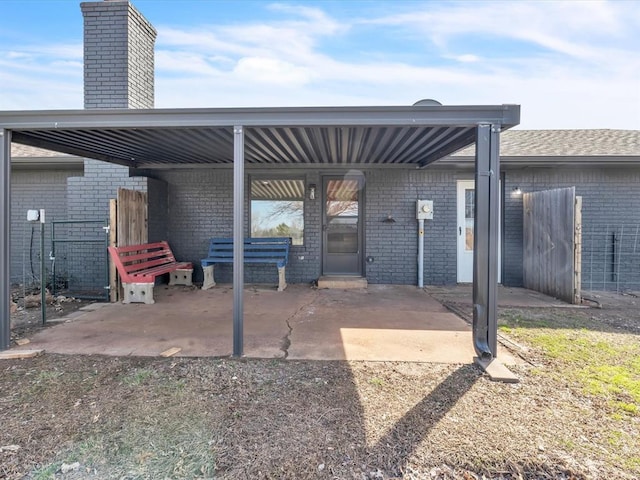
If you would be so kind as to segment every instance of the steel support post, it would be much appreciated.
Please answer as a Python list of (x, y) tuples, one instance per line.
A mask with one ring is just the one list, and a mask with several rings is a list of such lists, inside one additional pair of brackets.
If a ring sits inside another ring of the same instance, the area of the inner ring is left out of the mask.
[(244, 269), (244, 131), (243, 126), (234, 126), (234, 178), (233, 211), (233, 282), (233, 356), (238, 357), (243, 356), (243, 305)]
[(499, 139), (500, 125), (481, 124), (477, 128), (475, 171), (475, 204), (473, 280), (473, 335), (475, 351), (481, 360), (490, 360), (497, 356), (497, 291), (498, 269), (499, 203), (499, 178), (500, 174), (499, 155)]
[(10, 207), (11, 143), (11, 131), (0, 128), (0, 350), (8, 349), (10, 344), (10, 303), (11, 299), (10, 288)]
[(45, 254), (44, 256), (45, 248), (44, 244), (45, 240), (45, 231), (44, 214), (45, 210), (40, 210), (40, 271), (41, 305), (41, 320), (43, 327), (46, 323), (46, 275)]

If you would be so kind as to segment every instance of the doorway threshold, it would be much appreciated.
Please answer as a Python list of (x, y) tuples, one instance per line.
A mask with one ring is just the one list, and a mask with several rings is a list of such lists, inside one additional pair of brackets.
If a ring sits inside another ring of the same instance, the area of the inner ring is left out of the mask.
[(345, 276), (334, 275), (330, 276), (323, 276), (318, 279), (318, 288), (323, 289), (362, 289), (367, 288), (368, 284), (367, 279), (363, 277), (353, 276)]

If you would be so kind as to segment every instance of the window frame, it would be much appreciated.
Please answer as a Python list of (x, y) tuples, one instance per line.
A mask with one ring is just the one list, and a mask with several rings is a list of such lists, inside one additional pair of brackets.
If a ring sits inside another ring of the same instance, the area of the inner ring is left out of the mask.
[(303, 223), (302, 234), (302, 243), (298, 245), (292, 243), (290, 247), (304, 247), (306, 243), (306, 233), (307, 229), (306, 222), (307, 196), (307, 181), (306, 176), (302, 175), (288, 174), (270, 174), (264, 173), (260, 174), (252, 174), (248, 176), (248, 213), (248, 236), (251, 237), (252, 233), (253, 210), (252, 205), (253, 200), (252, 193), (252, 185), (254, 181), (279, 181), (286, 180), (290, 181), (294, 180), (301, 181), (303, 186), (302, 207), (302, 219)]

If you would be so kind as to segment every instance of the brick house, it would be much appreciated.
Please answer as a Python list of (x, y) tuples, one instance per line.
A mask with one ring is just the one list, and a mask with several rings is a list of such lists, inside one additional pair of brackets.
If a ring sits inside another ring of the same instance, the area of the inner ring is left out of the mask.
[[(472, 226), (475, 154), (472, 147), (453, 153), (475, 141), (475, 131), (458, 131), (450, 126), (431, 133), (439, 141), (446, 141), (438, 161), (420, 161), (419, 154), (427, 151), (426, 144), (412, 143), (419, 132), (403, 127), (364, 131), (335, 128), (330, 134), (301, 127), (298, 131), (272, 128), (257, 129), (244, 148), (249, 159), (244, 174), (244, 234), (251, 235), (280, 228), (295, 237), (286, 276), (289, 283), (308, 283), (324, 275), (350, 275), (364, 278), (370, 283), (417, 285), (418, 224), (416, 218), (416, 200), (433, 200), (433, 220), (427, 220), (424, 235), (424, 284), (450, 284), (472, 282), (473, 253), (468, 236)], [(177, 257), (198, 265), (206, 250), (209, 237), (232, 236), (234, 219), (234, 164), (222, 158), (233, 132), (214, 131), (199, 136), (204, 147), (182, 162), (179, 149), (174, 149), (175, 163), (133, 161), (125, 165), (61, 156), (73, 168), (53, 170), (43, 188), (59, 193), (47, 196), (47, 206), (66, 219), (107, 218), (109, 198), (115, 198), (117, 187), (149, 191), (149, 240), (168, 239)], [(502, 284), (522, 286), (522, 193), (572, 185), (583, 198), (583, 223), (591, 226), (640, 224), (640, 132), (613, 130), (533, 131), (507, 130), (501, 133), (500, 212), (500, 273)], [(85, 109), (153, 108), (153, 47), (156, 31), (126, 0), (82, 3), (85, 32)], [(27, 186), (43, 180), (41, 165), (37, 163), (12, 176), (12, 208), (23, 224), (20, 209), (37, 208), (38, 198)], [(244, 276), (247, 282), (277, 282), (275, 268), (248, 265)], [(625, 280), (630, 288), (640, 287), (640, 261), (632, 249), (628, 260), (636, 265)], [(216, 269), (217, 281), (231, 282), (231, 266)], [(19, 279), (21, 262), (11, 261), (11, 279)], [(106, 129), (100, 134), (109, 142), (122, 141)], [(115, 160), (114, 149), (94, 157)], [(200, 161), (206, 154), (219, 159), (209, 164)], [(79, 154), (69, 142), (60, 150)], [(395, 133), (405, 143), (393, 149)], [(595, 270), (589, 272), (583, 283), (596, 278)], [(356, 153), (348, 147), (360, 140), (360, 148)], [(202, 280), (202, 270), (196, 269), (193, 280)], [(375, 149), (378, 143), (390, 147), (383, 151)], [(606, 281), (594, 288), (610, 288)], [(584, 250), (583, 264), (590, 254)], [(28, 156), (28, 147), (19, 147)], [(331, 208), (342, 208), (337, 215)]]
[[(612, 236), (626, 225), (630, 244), (634, 240), (640, 217), (640, 132), (628, 130), (508, 130), (502, 134), (501, 148), (503, 215), (502, 284), (509, 286), (522, 286), (522, 195), (513, 191), (529, 192), (572, 186), (583, 199), (583, 217), (586, 241), (596, 239), (600, 244), (585, 243), (583, 251), (583, 286), (596, 290), (611, 288), (611, 272), (600, 264), (589, 268), (591, 255), (612, 249)], [(466, 223), (459, 208), (464, 188), (473, 185), (473, 149), (469, 148), (441, 160), (422, 171), (406, 170), (399, 172), (364, 170), (366, 198), (366, 256), (372, 256), (375, 261), (365, 264), (364, 275), (370, 283), (417, 284), (417, 266), (412, 262), (398, 262), (397, 257), (384, 246), (389, 243), (402, 244), (407, 257), (415, 256), (417, 244), (414, 202), (418, 197), (434, 199), (434, 219), (428, 222), (425, 234), (425, 284), (451, 284), (470, 281), (470, 267), (458, 269), (460, 251), (465, 247), (458, 244), (459, 230)], [(26, 238), (24, 215), (27, 209), (46, 207), (50, 219), (87, 218), (107, 218), (107, 197), (113, 198), (121, 178), (111, 180), (94, 211), (83, 210), (84, 199), (95, 196), (95, 184), (112, 169), (125, 175), (129, 188), (146, 188), (139, 177), (132, 186), (125, 168), (13, 144), (11, 281), (21, 282), (23, 278), (23, 261)], [(180, 257), (196, 262), (203, 254), (209, 236), (231, 236), (232, 170), (166, 170), (153, 172), (158, 190), (166, 188), (175, 206), (167, 224), (155, 237), (169, 239)], [(304, 215), (304, 245), (293, 245), (288, 278), (290, 282), (310, 282), (322, 275), (318, 227), (321, 212), (314, 212), (307, 204)], [(266, 174), (272, 180), (298, 178), (306, 185), (321, 185), (321, 172), (288, 171), (277, 177), (264, 172), (247, 175), (247, 184), (253, 176), (264, 183)], [(629, 244), (630, 268), (622, 280), (622, 288), (637, 289), (640, 284), (640, 266)], [(274, 274), (268, 268), (250, 267), (248, 280), (271, 282)], [(186, 211), (199, 202), (216, 206), (216, 217), (227, 221), (209, 225), (213, 210)], [(230, 281), (230, 268), (221, 267), (221, 280)], [(89, 165), (89, 175), (83, 177), (85, 163)], [(68, 194), (80, 185), (83, 191)], [(194, 225), (183, 225), (186, 217)], [(394, 195), (383, 196), (390, 188)], [(390, 214), (395, 222), (385, 222)]]

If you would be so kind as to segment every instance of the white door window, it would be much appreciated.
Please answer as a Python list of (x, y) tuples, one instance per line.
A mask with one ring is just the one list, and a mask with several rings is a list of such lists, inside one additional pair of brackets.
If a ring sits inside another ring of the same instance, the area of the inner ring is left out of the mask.
[[(457, 186), (457, 276), (458, 283), (471, 283), (473, 279), (474, 228), (475, 190), (475, 182), (472, 180), (460, 180)], [(501, 258), (501, 234), (499, 234), (498, 273), (498, 281), (501, 282), (501, 270), (500, 266)], [(499, 223), (499, 228), (501, 232), (501, 226)]]

